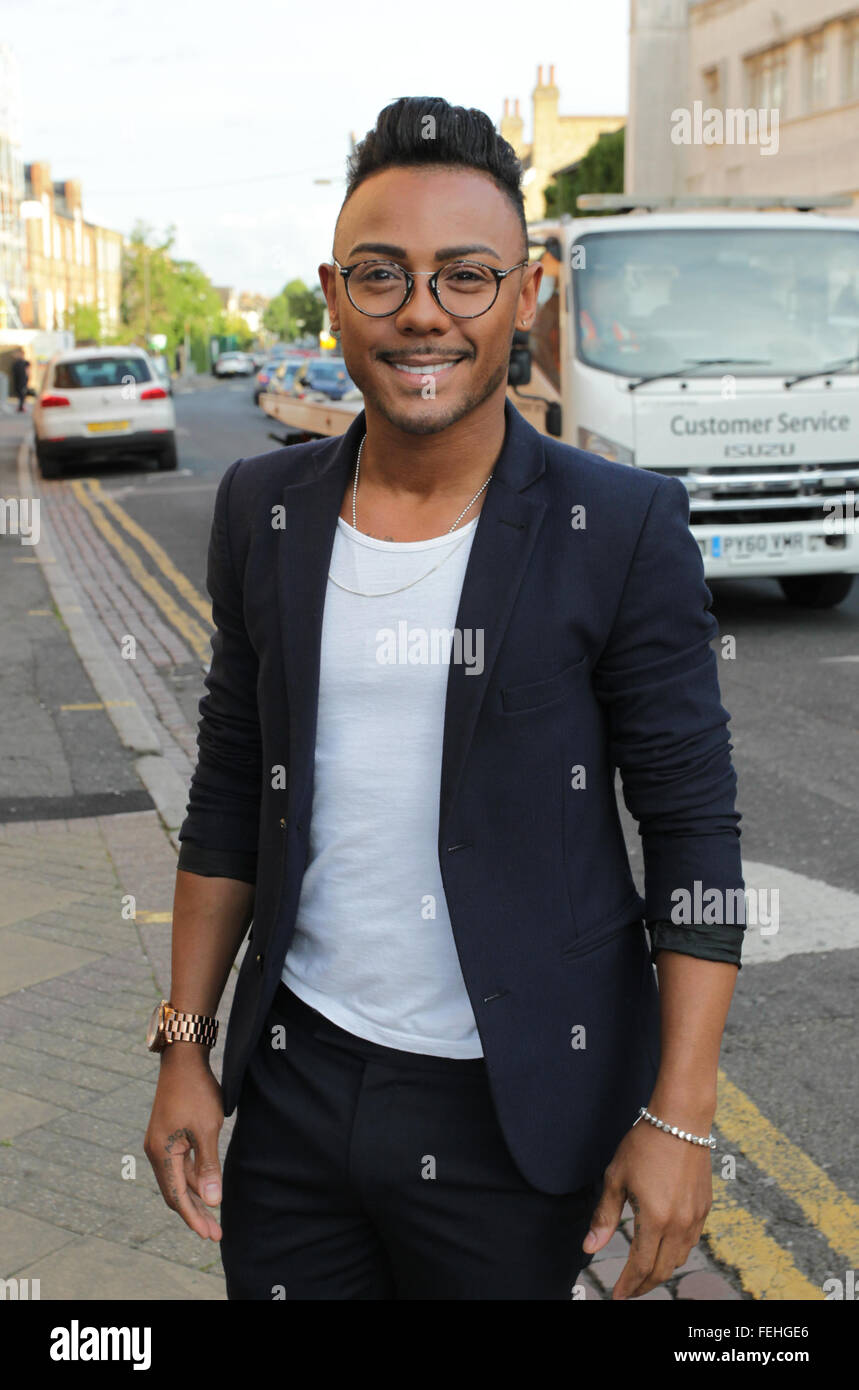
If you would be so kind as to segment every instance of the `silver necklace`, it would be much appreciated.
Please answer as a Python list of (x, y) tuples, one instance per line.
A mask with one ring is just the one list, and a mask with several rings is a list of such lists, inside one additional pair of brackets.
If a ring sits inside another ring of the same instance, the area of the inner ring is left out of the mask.
[[(373, 593), (356, 590), (340, 583), (329, 570), (328, 577), (336, 586), (347, 592), (364, 597), (383, 597), (402, 592), (421, 582), (442, 567), (461, 547), (467, 538), (463, 536), (462, 540), (447, 553), (444, 558), (424, 574), (407, 584), (391, 590)], [(352, 503), (353, 527), (357, 531), (356, 500), (361, 454), (366, 437), (366, 433), (359, 447), (356, 464)], [(451, 534), (474, 503), (480, 496), (491, 480), (493, 473), (492, 472), (449, 529), (447, 534)]]
[[(367, 437), (365, 432), (358, 451), (353, 489), (352, 508), (353, 528), (357, 530), (356, 503), (361, 454)], [(467, 512), (479, 498), (491, 480), (494, 473), (490, 473), (485, 482), (459, 515), (457, 519), (449, 529), (448, 534), (453, 532)]]

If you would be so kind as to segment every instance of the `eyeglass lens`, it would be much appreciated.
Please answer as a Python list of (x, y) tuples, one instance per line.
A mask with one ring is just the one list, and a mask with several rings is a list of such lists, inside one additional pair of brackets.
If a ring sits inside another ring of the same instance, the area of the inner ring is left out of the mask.
[[(438, 295), (444, 309), (453, 315), (474, 316), (484, 311), (492, 304), (497, 292), (496, 279), (489, 269), (473, 262), (454, 262), (443, 267), (437, 280)], [(382, 315), (396, 311), (405, 300), (407, 292), (406, 273), (396, 262), (362, 262), (351, 273), (348, 280), (350, 297), (357, 308), (371, 314)]]

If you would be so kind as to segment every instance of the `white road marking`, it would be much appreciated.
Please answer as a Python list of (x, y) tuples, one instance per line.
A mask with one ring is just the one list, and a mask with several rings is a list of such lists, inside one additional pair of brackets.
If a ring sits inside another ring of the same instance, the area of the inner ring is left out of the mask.
[(797, 954), (853, 949), (859, 948), (859, 894), (826, 883), (780, 867), (743, 859), (743, 870), (747, 893), (765, 894), (761, 899), (768, 912), (773, 902), (772, 890), (778, 890), (778, 930), (766, 935), (758, 925), (747, 925), (742, 954), (743, 964), (782, 960)]
[(837, 657), (821, 658), (821, 664), (859, 663), (859, 655), (846, 655)]

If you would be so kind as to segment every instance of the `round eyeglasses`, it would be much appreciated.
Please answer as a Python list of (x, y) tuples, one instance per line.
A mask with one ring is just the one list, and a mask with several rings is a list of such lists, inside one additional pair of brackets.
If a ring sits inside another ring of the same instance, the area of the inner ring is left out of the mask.
[(343, 277), (349, 300), (358, 311), (368, 316), (383, 317), (397, 313), (407, 302), (413, 291), (416, 275), (429, 276), (429, 288), (438, 305), (446, 314), (461, 318), (475, 318), (491, 308), (497, 298), (501, 281), (514, 270), (529, 264), (526, 259), (503, 271), (476, 261), (460, 260), (449, 262), (436, 271), (410, 272), (395, 262), (384, 260), (368, 260), (344, 267), (332, 256), (333, 263)]

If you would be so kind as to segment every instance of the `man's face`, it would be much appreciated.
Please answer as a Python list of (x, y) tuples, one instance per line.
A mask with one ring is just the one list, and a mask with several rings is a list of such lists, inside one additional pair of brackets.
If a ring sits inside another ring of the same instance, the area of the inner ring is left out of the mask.
[[(500, 283), (497, 300), (487, 312), (471, 320), (447, 314), (432, 297), (425, 275), (417, 276), (410, 298), (398, 312), (378, 319), (362, 314), (349, 301), (341, 274), (331, 265), (321, 265), (318, 272), (328, 303), (332, 331), (339, 332), (346, 367), (368, 404), (399, 429), (411, 434), (431, 434), (447, 428), (493, 395), (504, 396), (512, 334), (523, 318), (532, 324), (542, 269), (539, 265), (515, 270)], [(334, 256), (345, 268), (362, 260), (388, 259), (411, 271), (434, 271), (450, 260), (471, 259), (504, 270), (525, 259), (522, 228), (512, 204), (487, 175), (464, 168), (428, 168), (389, 168), (371, 176), (362, 183), (342, 209), (334, 239)], [(394, 362), (427, 369), (416, 374), (398, 370)]]

